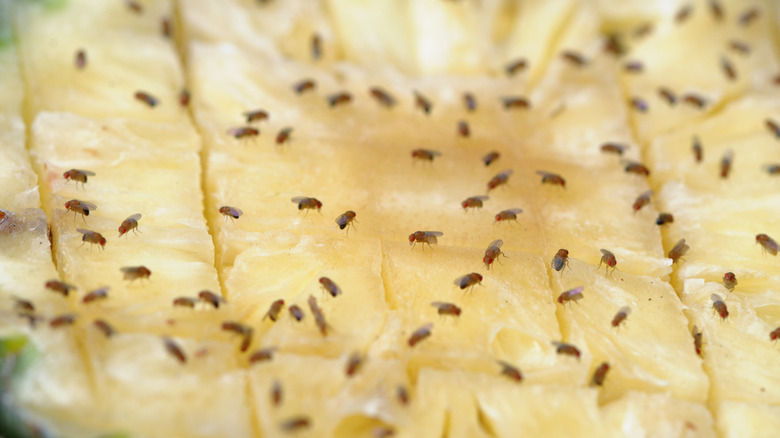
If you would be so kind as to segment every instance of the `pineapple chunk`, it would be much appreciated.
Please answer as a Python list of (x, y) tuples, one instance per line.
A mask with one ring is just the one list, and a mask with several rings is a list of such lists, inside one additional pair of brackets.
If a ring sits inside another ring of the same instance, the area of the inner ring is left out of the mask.
[[(186, 120), (187, 116), (178, 103), (178, 95), (183, 86), (180, 62), (171, 44), (161, 33), (162, 19), (171, 18), (172, 9), (170, 0), (144, 1), (142, 14), (135, 13), (122, 1), (100, 2), (96, 4), (88, 0), (69, 0), (65, 1), (26, 3), (18, 7), (16, 26), (22, 60), (31, 119), (40, 111), (73, 112), (92, 117), (132, 117), (140, 120), (178, 122)], [(150, 94), (157, 101), (153, 107), (134, 97), (138, 91)], [(76, 59), (78, 51), (86, 53), (86, 66), (82, 69), (77, 68)]]
[[(690, 308), (688, 315), (692, 323), (696, 325), (703, 334), (703, 353), (705, 370), (711, 378), (710, 403), (715, 406), (722, 401), (762, 402), (772, 404), (780, 402), (780, 378), (775, 371), (780, 364), (780, 357), (776, 344), (770, 341), (769, 333), (780, 324), (777, 309), (778, 303), (776, 286), (767, 286), (761, 295), (729, 293), (719, 284), (698, 279), (687, 279), (684, 284), (683, 300)], [(724, 320), (713, 307), (712, 294), (717, 294), (723, 298), (728, 310), (728, 317)]]
[(605, 416), (605, 424), (618, 434), (627, 436), (666, 437), (717, 437), (711, 414), (703, 404), (678, 399), (666, 394), (654, 394), (631, 391), (619, 399), (608, 404), (602, 408)]
[[(629, 391), (666, 392), (681, 400), (705, 402), (708, 391), (708, 380), (701, 368), (701, 362), (696, 356), (682, 311), (685, 307), (669, 285), (656, 279), (615, 272), (609, 275), (575, 259), (570, 259), (569, 267), (559, 275), (553, 275), (554, 292), (557, 296), (567, 290), (583, 286), (582, 299), (562, 304), (556, 304), (564, 335), (568, 341), (588, 349), (591, 373), (603, 362), (609, 363), (610, 368), (600, 396), (602, 403), (619, 398)], [(629, 310), (624, 321), (614, 326), (614, 318), (626, 306)]]
[[(636, 45), (626, 57), (626, 61), (640, 61), (644, 67), (642, 73), (624, 72), (623, 79), (629, 98), (641, 98), (648, 106), (647, 112), (633, 111), (633, 120), (640, 141), (650, 143), (654, 136), (702, 119), (707, 115), (714, 115), (724, 105), (751, 90), (768, 88), (780, 65), (772, 39), (772, 24), (768, 18), (769, 2), (759, 0), (743, 1), (739, 0), (719, 1), (722, 17), (718, 18), (709, 2), (701, 1), (679, 5), (693, 7), (688, 19), (680, 23), (675, 22), (676, 10), (655, 24), (651, 34)], [(741, 24), (740, 16), (753, 9), (761, 11), (759, 17), (748, 24)], [(661, 87), (669, 89), (677, 98), (676, 103), (671, 105), (658, 93)], [(733, 41), (747, 46), (750, 53), (741, 53), (733, 48)], [(702, 104), (686, 102), (686, 95), (702, 99)], [(733, 69), (733, 80), (729, 75), (727, 68)], [(695, 74), (689, 73), (695, 68)]]
[(734, 402), (730, 401), (720, 403), (717, 410), (718, 418), (718, 429), (722, 436), (727, 438), (738, 437), (763, 437), (770, 436), (772, 432), (780, 428), (780, 407), (754, 402)]
[[(53, 221), (54, 248), (59, 268), (66, 279), (86, 291), (109, 286), (112, 305), (116, 309), (136, 303), (142, 313), (170, 307), (172, 299), (181, 295), (195, 295), (202, 290), (220, 291), (213, 265), (213, 248), (202, 213), (199, 171), (198, 141), (189, 123), (163, 124), (127, 119), (98, 120), (64, 113), (41, 113), (32, 127), (32, 144), (38, 170), (43, 175), (45, 207)], [(98, 206), (89, 216), (82, 217), (65, 209), (64, 204), (72, 199), (82, 200)], [(62, 173), (72, 168), (89, 170), (95, 173), (84, 186), (62, 179)], [(121, 267), (145, 266), (152, 272), (150, 280), (125, 281)], [(141, 233), (131, 231), (122, 237), (117, 237), (117, 229), (126, 218), (137, 213), (142, 214), (138, 227)], [(79, 228), (97, 232), (106, 238), (105, 251), (98, 245), (83, 242)]]

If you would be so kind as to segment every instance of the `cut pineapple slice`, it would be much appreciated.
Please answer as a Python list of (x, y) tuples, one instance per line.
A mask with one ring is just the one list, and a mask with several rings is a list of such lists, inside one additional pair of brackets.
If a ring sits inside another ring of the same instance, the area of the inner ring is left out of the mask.
[[(42, 2), (19, 6), (16, 25), (29, 99), (28, 107), (33, 117), (39, 111), (70, 111), (93, 117), (111, 116), (173, 122), (185, 120), (187, 116), (179, 105), (178, 96), (183, 87), (181, 68), (170, 41), (161, 34), (162, 20), (170, 19), (172, 11), (170, 1), (156, 1), (144, 2), (143, 13), (137, 14), (123, 2), (104, 2), (95, 6), (88, 1), (71, 0), (67, 2)], [(80, 50), (86, 55), (86, 66), (79, 70), (75, 61)], [(152, 106), (135, 96), (137, 92), (148, 93), (156, 103)]]
[[(0, 195), (11, 210), (0, 225), (4, 279), (0, 335), (28, 337), (40, 356), (12, 385), (24, 414), (67, 437), (112, 433), (136, 436), (514, 436), (518, 435), (708, 436), (734, 433), (744, 421), (756, 421), (756, 435), (771, 425), (778, 380), (763, 367), (777, 359), (767, 333), (779, 323), (772, 259), (750, 240), (759, 232), (771, 234), (774, 195), (754, 195), (773, 181), (750, 174), (775, 153), (764, 119), (778, 116), (767, 86), (777, 64), (768, 12), (748, 25), (738, 24), (743, 7), (769, 11), (769, 2), (695, 2), (687, 23), (672, 24), (684, 2), (611, 7), (609, 1), (520, 2), (317, 2), (307, 6), (283, 2), (134, 0), (97, 6), (73, 0), (60, 4), (17, 4), (15, 19), (25, 81), (28, 141), (52, 231), (54, 259), (61, 276), (79, 289), (66, 298), (44, 290), (39, 278), (55, 278), (33, 176), (26, 163), (19, 91), (0, 106), (1, 146), (17, 157), (0, 170), (13, 192)], [(644, 72), (615, 73), (617, 59), (605, 53), (599, 31), (620, 32), (652, 22), (656, 29), (626, 38), (627, 61), (642, 60)], [(73, 324), (29, 326), (6, 296), (6, 287), (34, 300), (45, 320), (72, 313)], [(0, 83), (21, 89), (13, 53), (0, 51)], [(693, 135), (701, 135), (707, 161), (698, 167), (682, 155)], [(737, 155), (729, 181), (716, 181), (717, 158), (732, 147)], [(668, 110), (657, 96), (660, 86), (696, 95)], [(673, 265), (667, 250), (680, 238), (687, 238), (692, 250)], [(712, 312), (712, 293), (721, 293), (732, 314), (724, 322)], [(703, 370), (689, 334), (693, 323), (704, 330)], [(731, 295), (715, 279), (732, 269), (742, 281)], [(571, 254), (561, 273), (545, 267), (561, 247)], [(585, 298), (557, 305), (557, 295), (581, 285)], [(659, 230), (653, 222), (660, 209), (673, 211), (677, 221)], [(713, 66), (693, 81), (682, 60)], [(162, 25), (182, 25), (177, 54)], [(66, 182), (62, 175), (73, 168), (88, 172), (84, 183)], [(598, 269), (601, 254), (615, 254), (618, 271)], [(630, 98), (645, 98), (651, 110), (642, 113), (626, 108)], [(130, 216), (139, 227), (119, 239), (114, 232)], [(177, 100), (185, 82), (192, 93), (191, 113)], [(628, 146), (619, 157), (602, 152), (605, 142)], [(144, 265), (152, 277), (131, 274), (123, 279), (123, 268)], [(82, 217), (64, 204), (73, 198), (91, 211)], [(610, 367), (602, 382), (592, 384), (594, 371), (605, 361)], [(90, 299), (86, 292), (108, 285), (107, 299)], [(649, 176), (627, 172), (648, 157)], [(709, 254), (722, 241), (735, 255)], [(493, 165), (482, 162), (490, 150), (501, 153)], [(709, 100), (703, 109), (691, 108), (698, 94)], [(723, 221), (722, 209), (748, 213)], [(520, 59), (527, 63), (509, 75), (507, 65)], [(719, 4), (725, 12), (719, 24), (711, 14)], [(340, 218), (354, 210), (347, 227)]]

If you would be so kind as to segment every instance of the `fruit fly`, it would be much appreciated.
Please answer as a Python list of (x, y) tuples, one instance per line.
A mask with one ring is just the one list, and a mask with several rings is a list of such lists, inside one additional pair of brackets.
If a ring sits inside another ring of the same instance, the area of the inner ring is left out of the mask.
[(604, 41), (603, 48), (604, 51), (613, 55), (618, 56), (622, 55), (625, 51), (625, 50), (619, 36), (613, 33), (607, 35)]
[(483, 262), (489, 270), (494, 261), (498, 260), (499, 256), (503, 255), (506, 256), (500, 249), (504, 242), (500, 239), (492, 241), (486, 250), (483, 258)]
[(500, 360), (496, 362), (501, 366), (501, 375), (509, 378), (517, 382), (522, 382), (523, 378), (521, 371), (516, 367), (504, 361)]
[(299, 430), (308, 428), (311, 426), (311, 422), (309, 418), (305, 416), (297, 416), (282, 422), (281, 427), (285, 432), (291, 432)]
[(508, 221), (513, 220), (517, 223), (517, 215), (523, 212), (523, 210), (519, 208), (510, 209), (504, 210), (495, 215), (495, 223), (503, 221)]
[(773, 341), (780, 339), (780, 327), (777, 327), (769, 334), (770, 340)]
[(723, 70), (724, 74), (728, 80), (732, 81), (736, 80), (737, 76), (736, 70), (731, 62), (725, 57), (721, 57), (721, 69)]
[(770, 119), (766, 119), (765, 121), (765, 125), (767, 128), (775, 137), (776, 138), (780, 139), (780, 124)]
[(575, 66), (579, 67), (583, 67), (587, 65), (587, 60), (580, 54), (576, 52), (570, 51), (564, 51), (561, 56), (565, 60)]
[(412, 333), (412, 335), (408, 338), (407, 342), (409, 347), (413, 347), (422, 341), (430, 336), (432, 332), (433, 324), (429, 323), (422, 326)]
[(579, 287), (569, 290), (562, 292), (557, 299), (560, 304), (564, 304), (568, 302), (577, 302), (585, 297), (583, 295), (584, 286), (579, 286)]
[(602, 362), (595, 370), (590, 383), (594, 386), (602, 386), (607, 374), (610, 369), (610, 365), (606, 362)]
[(751, 8), (746, 11), (740, 15), (738, 20), (740, 25), (745, 26), (749, 25), (756, 19), (760, 16), (760, 10), (756, 8)]
[(294, 319), (299, 322), (304, 318), (304, 314), (302, 309), (297, 305), (293, 305), (288, 308), (289, 312)]
[(600, 249), (602, 256), (600, 260), (600, 263), (597, 269), (603, 264), (607, 265), (605, 269), (605, 275), (608, 271), (612, 267), (613, 273), (616, 268), (617, 261), (615, 255), (611, 251), (604, 249)]
[(638, 97), (631, 97), (630, 102), (631, 106), (636, 110), (644, 113), (648, 111), (648, 105), (646, 101)]
[(17, 312), (24, 313), (31, 313), (35, 312), (35, 308), (34, 304), (30, 301), (22, 299), (17, 297), (13, 297), (14, 301), (14, 307)]
[(283, 389), (280, 381), (274, 380), (271, 390), (271, 399), (274, 406), (279, 406), (283, 400)]
[(777, 242), (766, 234), (757, 234), (755, 238), (756, 243), (760, 244), (765, 252), (769, 252), (772, 255), (777, 255), (779, 247)]
[(557, 174), (552, 173), (544, 171), (537, 170), (535, 174), (542, 176), (542, 184), (559, 185), (565, 189), (566, 182), (564, 178)]
[(501, 99), (502, 103), (504, 109), (525, 109), (530, 108), (530, 102), (526, 98), (522, 97), (505, 97)]
[(776, 175), (780, 174), (780, 164), (769, 164), (771, 165), (766, 165), (764, 168), (769, 175)]
[(316, 61), (322, 58), (322, 40), (319, 34), (316, 33), (311, 36), (311, 53), (312, 59)]
[(668, 253), (668, 258), (672, 259), (673, 263), (676, 263), (682, 256), (686, 254), (690, 247), (686, 244), (685, 239), (680, 239), (675, 245)]
[(50, 327), (55, 328), (66, 326), (72, 326), (75, 322), (76, 316), (71, 314), (64, 314), (66, 315), (61, 315), (53, 318), (49, 323)]
[(170, 38), (172, 34), (170, 18), (164, 17), (161, 21), (161, 33), (164, 37), (169, 38)]
[(84, 49), (80, 49), (76, 52), (75, 59), (75, 65), (77, 69), (82, 70), (86, 67), (87, 63), (87, 55), (85, 50)]
[(738, 52), (741, 54), (745, 55), (749, 54), (751, 50), (749, 45), (743, 42), (736, 40), (733, 40), (729, 41), (729, 47), (733, 50)]
[(695, 108), (701, 109), (705, 107), (708, 102), (702, 97), (693, 93), (689, 93), (681, 97), (683, 102), (691, 105), (697, 107)]
[(106, 240), (100, 233), (89, 230), (79, 228), (77, 231), (82, 234), (82, 239), (83, 243), (89, 243), (93, 245), (97, 243), (102, 250), (106, 244)]
[(380, 426), (376, 426), (371, 429), (371, 436), (374, 438), (385, 438), (394, 436), (396, 431), (392, 426), (386, 426), (382, 425)]
[(395, 98), (389, 94), (384, 90), (378, 87), (372, 87), (369, 91), (372, 97), (376, 99), (379, 104), (385, 107), (390, 108), (395, 106), (397, 102)]
[(61, 281), (56, 280), (52, 280), (45, 283), (45, 288), (50, 290), (61, 294), (67, 297), (71, 291), (75, 291), (77, 288), (74, 286)]
[(435, 157), (443, 155), (439, 152), (434, 150), (420, 148), (413, 150), (411, 154), (412, 158), (417, 160), (424, 161), (428, 161), (432, 162)]
[(251, 354), (249, 358), (249, 363), (252, 364), (272, 360), (274, 354), (276, 350), (276, 347), (270, 347), (258, 350)]
[(190, 92), (186, 89), (182, 89), (179, 94), (178, 97), (179, 103), (182, 108), (186, 107), (189, 105), (191, 98)]
[(455, 304), (446, 302), (435, 301), (431, 303), (432, 306), (437, 308), (437, 313), (440, 315), (460, 316), (461, 312), (461, 308)]
[(462, 137), (466, 138), (470, 137), (470, 128), (468, 122), (462, 120), (458, 122), (457, 129), (458, 134)]
[(131, 267), (124, 267), (120, 268), (120, 271), (123, 272), (123, 279), (128, 280), (132, 282), (138, 279), (142, 280), (150, 277), (151, 273), (149, 269), (144, 266), (135, 266)]
[(510, 63), (505, 66), (505, 71), (508, 76), (513, 76), (519, 72), (525, 70), (527, 66), (527, 61), (524, 59), (519, 59)]
[(118, 228), (119, 236), (120, 237), (132, 230), (135, 234), (138, 227), (138, 221), (143, 216), (139, 213), (140, 214), (135, 214), (130, 216), (124, 220)]
[(309, 79), (305, 79), (293, 85), (293, 89), (296, 94), (301, 94), (307, 91), (311, 91), (316, 88), (316, 84), (313, 80)]
[(173, 300), (173, 305), (179, 307), (188, 307), (192, 308), (195, 306), (196, 302), (197, 301), (193, 298), (187, 297), (178, 297)]
[(401, 404), (405, 406), (409, 404), (410, 397), (408, 391), (404, 385), (399, 384), (396, 388), (395, 394), (397, 399)]
[(556, 353), (566, 355), (573, 356), (579, 359), (581, 354), (579, 349), (573, 345), (556, 341), (551, 342), (556, 348)]
[(318, 305), (315, 297), (310, 295), (307, 302), (312, 313), (315, 319), (315, 322), (320, 332), (323, 336), (327, 336), (329, 327), (330, 327), (325, 318), (324, 314), (321, 309)]
[(653, 194), (653, 190), (648, 190), (637, 197), (634, 202), (632, 206), (635, 213), (650, 203), (651, 198)]
[(628, 148), (628, 146), (616, 143), (605, 143), (600, 146), (601, 152), (606, 153), (610, 153), (619, 155), (623, 155), (624, 151)]
[(694, 339), (694, 345), (697, 355), (702, 356), (702, 340), (703, 334), (702, 332), (698, 330), (698, 327), (694, 325), (693, 329), (692, 330), (692, 335)]
[(624, 163), (624, 171), (627, 173), (632, 173), (644, 176), (649, 176), (650, 172), (646, 166), (641, 163), (626, 160)]
[(298, 205), (298, 209), (301, 210), (307, 209), (305, 210), (315, 209), (319, 212), (323, 204), (315, 198), (311, 197), (293, 197), (290, 201)]
[(116, 332), (114, 328), (110, 324), (104, 320), (100, 319), (93, 320), (93, 325), (99, 330), (101, 331), (106, 338), (112, 337)]
[(205, 303), (212, 305), (215, 308), (219, 308), (221, 303), (226, 303), (225, 299), (222, 296), (215, 293), (207, 290), (203, 290), (198, 293), (198, 298)]
[(718, 0), (709, 0), (710, 10), (713, 16), (717, 21), (721, 21), (723, 18), (723, 10)]
[(483, 277), (481, 274), (472, 272), (474, 273), (467, 274), (458, 278), (454, 280), (454, 284), (462, 290), (469, 288), (471, 288), (476, 285), (481, 283)]
[(723, 275), (722, 283), (725, 288), (731, 292), (732, 291), (733, 291), (738, 284), (737, 278), (733, 272), (728, 272)]
[(658, 89), (658, 93), (660, 97), (664, 100), (670, 105), (675, 105), (677, 101), (677, 97), (671, 89), (664, 87), (662, 87)]
[(729, 314), (727, 307), (720, 295), (712, 293), (711, 297), (713, 308), (719, 315), (722, 319), (726, 319)]
[(278, 299), (273, 301), (269, 307), (269, 309), (264, 316), (263, 319), (264, 321), (267, 318), (274, 322), (278, 320), (279, 314), (283, 308), (285, 303), (284, 299)]
[(243, 216), (243, 211), (237, 208), (228, 206), (223, 206), (219, 208), (219, 213), (226, 217), (226, 221), (228, 217), (234, 219), (238, 219), (242, 214)]
[(733, 154), (732, 150), (727, 150), (721, 160), (720, 165), (720, 177), (724, 179), (728, 177), (730, 173), (732, 165), (733, 158)]
[(620, 308), (613, 318), (611, 322), (612, 327), (619, 327), (621, 323), (625, 321), (628, 316), (631, 312), (630, 308), (626, 306)]
[(438, 238), (444, 234), (438, 231), (417, 231), (409, 235), (409, 244), (413, 246), (417, 243), (420, 243), (423, 247), (423, 251), (426, 243), (429, 247), (433, 244), (438, 244)]
[(470, 197), (464, 200), (461, 204), (464, 210), (466, 210), (469, 208), (483, 208), (483, 201), (489, 200), (489, 196), (482, 196), (476, 196)]
[(253, 122), (266, 120), (270, 117), (267, 112), (263, 110), (253, 110), (242, 113), (246, 118), (246, 123), (251, 123)]
[(336, 297), (342, 294), (340, 287), (328, 277), (320, 277), (319, 282), (324, 291), (328, 292), (332, 297)]
[(84, 296), (81, 303), (87, 304), (98, 300), (102, 300), (108, 298), (108, 293), (109, 287), (104, 287), (91, 291)]
[(162, 338), (166, 351), (175, 358), (181, 363), (183, 364), (187, 362), (187, 358), (184, 352), (178, 344), (172, 339), (167, 337)]
[(562, 272), (563, 269), (568, 266), (568, 259), (569, 251), (565, 249), (559, 249), (556, 254), (553, 258), (551, 264), (552, 267), (555, 271)]
[(83, 219), (90, 214), (90, 211), (96, 210), (97, 206), (91, 203), (83, 201), (73, 199), (65, 203), (66, 210), (74, 212), (74, 218), (76, 214), (81, 214)]
[(415, 106), (420, 109), (426, 114), (430, 114), (432, 107), (431, 102), (427, 98), (417, 91), (414, 91), (415, 102)]
[(699, 163), (702, 161), (703, 157), (703, 149), (700, 140), (698, 136), (694, 136), (692, 142), (692, 151), (696, 162)]
[(125, 4), (128, 9), (137, 14), (139, 14), (143, 13), (143, 7), (137, 1), (133, 0), (125, 0)]
[(675, 16), (675, 21), (678, 25), (682, 23), (688, 19), (692, 11), (692, 6), (690, 5), (686, 5), (681, 8), (678, 11)]
[(87, 180), (88, 180), (88, 176), (93, 176), (96, 174), (90, 171), (84, 170), (75, 169), (71, 169), (65, 172), (64, 172), (63, 176), (66, 180), (71, 181), (76, 181), (77, 185), (79, 183), (86, 184)]
[(488, 191), (492, 190), (499, 186), (506, 184), (509, 178), (514, 172), (511, 170), (506, 170), (496, 175), (490, 179), (487, 185), (488, 187)]
[(240, 351), (245, 352), (248, 348), (251, 343), (253, 335), (253, 330), (252, 328), (237, 322), (233, 321), (227, 321), (222, 323), (221, 327), (223, 331), (229, 331), (239, 335), (242, 337), (242, 342), (240, 346)]
[(255, 137), (260, 134), (260, 130), (256, 128), (246, 126), (248, 127), (242, 127), (232, 128), (227, 131), (227, 133), (237, 139), (242, 139), (246, 138)]
[(150, 107), (155, 107), (159, 103), (157, 99), (150, 94), (142, 91), (139, 91), (134, 94), (135, 99), (139, 101), (144, 103)]
[(352, 98), (351, 94), (347, 92), (340, 92), (327, 96), (326, 99), (330, 107), (333, 107), (351, 102)]
[(673, 214), (669, 213), (659, 213), (659, 215), (657, 219), (656, 220), (656, 224), (660, 226), (661, 225), (669, 224), (674, 222)]
[(361, 354), (357, 352), (353, 352), (349, 357), (345, 369), (345, 373), (347, 377), (352, 377), (359, 371), (363, 364), (365, 359)]
[(486, 167), (487, 166), (488, 166), (500, 158), (500, 153), (496, 151), (492, 151), (482, 157), (482, 160)]
[(354, 226), (352, 222), (357, 222), (355, 218), (356, 218), (356, 214), (353, 210), (349, 210), (344, 213), (338, 216), (335, 221), (340, 230), (344, 230), (346, 228), (348, 234), (349, 226)]
[(277, 135), (275, 141), (277, 145), (281, 145), (287, 142), (293, 130), (293, 128), (289, 127), (285, 127), (280, 130)]
[(468, 92), (466, 92), (462, 94), (463, 101), (467, 111), (472, 112), (476, 110), (477, 108), (477, 102), (475, 97), (472, 93)]

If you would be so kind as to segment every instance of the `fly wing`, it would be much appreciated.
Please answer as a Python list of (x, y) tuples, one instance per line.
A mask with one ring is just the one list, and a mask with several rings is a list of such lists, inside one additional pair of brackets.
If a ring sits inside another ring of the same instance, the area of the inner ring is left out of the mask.
[(142, 215), (143, 214), (138, 213), (136, 214), (134, 214), (128, 217), (126, 220), (132, 220), (137, 221), (141, 219)]
[(97, 208), (98, 207), (94, 204), (88, 202), (82, 201), (81, 202), (81, 206), (85, 209), (89, 211), (96, 210)]
[(519, 214), (523, 212), (523, 209), (519, 208), (514, 208), (512, 209), (506, 210), (514, 214)]
[(503, 246), (503, 241), (500, 239), (498, 239), (494, 241), (489, 245), (489, 248), (501, 248), (502, 244)]
[(299, 196), (291, 198), (291, 202), (298, 204), (299, 203), (309, 198), (306, 198), (308, 197)]

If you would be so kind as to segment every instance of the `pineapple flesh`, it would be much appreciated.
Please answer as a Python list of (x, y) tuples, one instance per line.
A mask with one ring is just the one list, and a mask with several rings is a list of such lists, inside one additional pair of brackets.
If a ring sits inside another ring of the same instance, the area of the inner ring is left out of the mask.
[[(330, 1), (318, 2), (169, 0), (0, 2), (0, 85), (0, 145), (3, 151), (0, 279), (0, 358), (3, 362), (3, 404), (15, 417), (5, 421), (21, 436), (247, 437), (252, 436), (766, 436), (777, 430), (780, 352), (768, 334), (780, 325), (776, 256), (756, 244), (757, 233), (777, 238), (774, 164), (780, 164), (772, 121), (779, 123), (775, 5), (763, 0), (635, 1)], [(43, 285), (55, 278), (76, 287), (65, 295)], [(669, 251), (683, 238), (691, 249), (673, 261)], [(435, 241), (411, 241), (415, 231), (440, 232)], [(63, 177), (72, 169), (90, 172), (85, 183)], [(560, 270), (551, 261), (561, 247), (570, 251)], [(724, 319), (713, 305), (713, 296), (722, 297), (729, 314)], [(116, 231), (129, 216), (138, 220), (136, 230)], [(674, 223), (658, 226), (658, 212), (674, 213)], [(606, 50), (605, 33), (620, 45), (619, 55)], [(65, 206), (72, 199), (87, 204), (89, 214)], [(430, 160), (413, 158), (416, 148), (435, 151)], [(703, 334), (699, 355), (694, 347), (693, 326)], [(100, 232), (106, 243), (90, 243), (87, 232)], [(735, 288), (722, 280), (727, 271), (739, 278)], [(476, 97), (476, 109), (464, 105), (464, 92)], [(694, 141), (702, 145), (701, 163), (690, 150)], [(604, 144), (619, 145), (621, 155), (602, 151)], [(482, 159), (492, 150), (501, 156), (487, 166)], [(337, 222), (347, 210), (356, 212), (353, 222)], [(414, 93), (433, 103), (424, 112)], [(733, 156), (726, 177), (721, 176), (727, 154)], [(558, 299), (581, 289), (581, 299)], [(614, 254), (618, 264), (610, 267), (604, 254)], [(294, 90), (305, 79), (314, 89)], [(141, 265), (152, 275), (133, 275)], [(495, 216), (509, 209), (517, 218)]]

